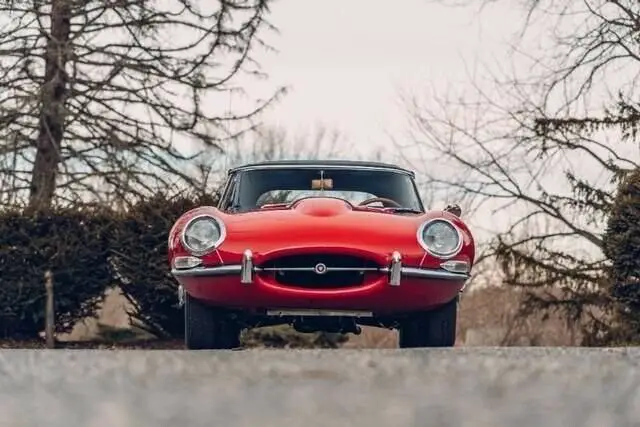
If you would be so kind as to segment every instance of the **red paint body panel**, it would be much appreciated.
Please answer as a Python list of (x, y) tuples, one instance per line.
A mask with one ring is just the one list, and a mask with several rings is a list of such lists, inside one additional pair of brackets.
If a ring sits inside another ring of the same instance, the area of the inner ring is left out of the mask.
[[(190, 255), (181, 244), (180, 235), (187, 221), (197, 215), (210, 214), (225, 223), (226, 238), (217, 250), (201, 257), (204, 266), (209, 267), (225, 264), (240, 264), (243, 251), (250, 248), (256, 266), (276, 256), (317, 252), (362, 256), (383, 265), (388, 265), (393, 251), (401, 252), (403, 266), (410, 267), (437, 268), (444, 261), (427, 254), (417, 241), (417, 231), (421, 224), (432, 218), (444, 218), (455, 224), (463, 235), (463, 248), (453, 259), (475, 262), (475, 246), (473, 237), (461, 219), (447, 212), (433, 211), (420, 215), (392, 214), (378, 208), (355, 208), (341, 200), (330, 198), (312, 198), (302, 200), (293, 207), (278, 206), (253, 212), (234, 214), (224, 213), (213, 207), (201, 207), (185, 213), (172, 228), (169, 238), (169, 263), (177, 256)], [(177, 277), (190, 295), (216, 305), (250, 309), (260, 308), (367, 309), (382, 312), (394, 312), (433, 308), (452, 300), (459, 292), (465, 283), (448, 280), (429, 280), (405, 277), (399, 287), (390, 287), (383, 273), (371, 273), (363, 286), (328, 290), (315, 290), (286, 287), (278, 284), (263, 273), (258, 273), (253, 284), (243, 285), (238, 276), (196, 277)]]
[(247, 285), (242, 285), (237, 277), (201, 278), (203, 277), (180, 278), (180, 282), (191, 295), (213, 305), (251, 310), (270, 308), (297, 308), (351, 310), (371, 310), (378, 314), (387, 314), (430, 309), (450, 301), (458, 294), (464, 283), (448, 281), (426, 281), (418, 279), (406, 278), (399, 287), (389, 286), (386, 276), (377, 275), (367, 281), (367, 285), (359, 287), (329, 290), (312, 290), (280, 286), (273, 281), (256, 276), (254, 283)]

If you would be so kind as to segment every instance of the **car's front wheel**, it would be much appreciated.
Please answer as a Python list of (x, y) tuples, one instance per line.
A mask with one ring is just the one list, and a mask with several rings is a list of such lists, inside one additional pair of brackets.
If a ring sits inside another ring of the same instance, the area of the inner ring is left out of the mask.
[(428, 347), (452, 347), (455, 343), (458, 308), (458, 296), (455, 299), (443, 306), (431, 311), (416, 314), (402, 321), (399, 328), (399, 348), (405, 348)]
[(230, 349), (239, 347), (240, 343), (240, 334), (241, 330), (237, 323), (227, 319), (214, 308), (210, 307), (191, 296), (187, 293), (185, 297), (184, 313), (185, 319), (185, 348), (195, 350), (220, 349)]

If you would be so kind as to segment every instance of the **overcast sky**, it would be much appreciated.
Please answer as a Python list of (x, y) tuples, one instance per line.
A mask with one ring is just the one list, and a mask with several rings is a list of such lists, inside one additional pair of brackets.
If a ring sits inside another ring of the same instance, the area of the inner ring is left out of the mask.
[(397, 136), (406, 130), (405, 108), (399, 101), (399, 90), (419, 95), (434, 86), (445, 91), (452, 86), (459, 88), (470, 84), (467, 67), (508, 56), (506, 43), (519, 28), (523, 14), (509, 2), (497, 2), (479, 13), (480, 2), (472, 7), (446, 7), (429, 0), (405, 0), (394, 2), (378, 0), (276, 0), (272, 7), (271, 20), (281, 33), (269, 36), (269, 41), (279, 52), (260, 55), (260, 63), (271, 78), (258, 86), (249, 80), (247, 90), (263, 94), (279, 85), (288, 85), (292, 90), (265, 118), (268, 122), (284, 126), (293, 131), (310, 129), (319, 122), (341, 130), (350, 141), (361, 148), (381, 145), (388, 141), (388, 133)]

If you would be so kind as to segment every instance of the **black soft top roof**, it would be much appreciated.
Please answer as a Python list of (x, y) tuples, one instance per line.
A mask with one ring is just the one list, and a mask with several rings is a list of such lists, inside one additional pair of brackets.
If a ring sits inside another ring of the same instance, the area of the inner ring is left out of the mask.
[(250, 163), (230, 169), (228, 172), (230, 174), (239, 171), (257, 169), (282, 168), (321, 168), (319, 167), (335, 168), (378, 169), (395, 171), (408, 174), (414, 177), (415, 175), (413, 171), (389, 163), (368, 161), (348, 160), (273, 160)]

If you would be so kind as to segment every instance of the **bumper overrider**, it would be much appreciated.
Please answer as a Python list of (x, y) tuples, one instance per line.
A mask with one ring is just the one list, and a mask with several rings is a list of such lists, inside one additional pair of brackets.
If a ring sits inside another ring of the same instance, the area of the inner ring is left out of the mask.
[(438, 280), (465, 281), (469, 278), (470, 265), (467, 261), (450, 260), (442, 262), (439, 269), (410, 267), (403, 266), (401, 254), (395, 250), (392, 254), (389, 266), (383, 267), (331, 267), (320, 263), (314, 266), (304, 267), (288, 267), (266, 268), (254, 265), (252, 251), (248, 249), (244, 251), (241, 264), (222, 265), (211, 267), (202, 267), (200, 259), (192, 256), (177, 257), (171, 272), (174, 277), (206, 277), (238, 275), (241, 283), (247, 285), (253, 283), (255, 273), (274, 271), (306, 271), (318, 274), (324, 274), (330, 271), (367, 271), (384, 273), (388, 275), (388, 286), (401, 286), (403, 277)]

